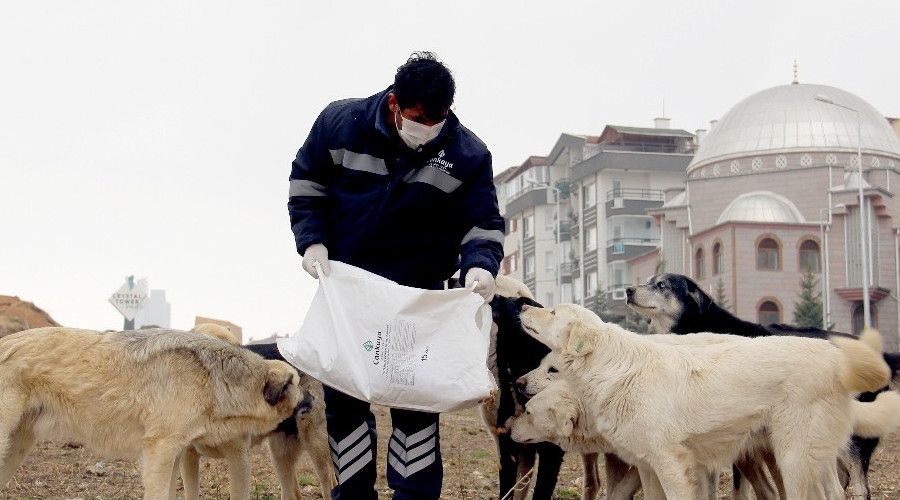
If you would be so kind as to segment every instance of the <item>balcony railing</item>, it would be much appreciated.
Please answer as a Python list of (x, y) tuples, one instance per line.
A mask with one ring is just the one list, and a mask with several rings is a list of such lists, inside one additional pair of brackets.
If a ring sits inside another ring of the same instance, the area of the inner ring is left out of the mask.
[(620, 198), (638, 200), (665, 201), (665, 195), (662, 190), (635, 188), (620, 188), (618, 189), (612, 189), (607, 192), (607, 201), (610, 201), (616, 198)]
[(613, 246), (617, 244), (626, 245), (657, 245), (661, 239), (653, 237), (629, 237), (627, 238), (615, 238), (607, 240), (607, 247)]

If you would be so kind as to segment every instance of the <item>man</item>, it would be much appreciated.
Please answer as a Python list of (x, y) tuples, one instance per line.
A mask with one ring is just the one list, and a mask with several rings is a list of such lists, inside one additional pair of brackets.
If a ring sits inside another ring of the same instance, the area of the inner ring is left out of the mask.
[[(485, 145), (450, 112), (456, 87), (450, 71), (429, 52), (415, 53), (397, 71), (393, 85), (370, 98), (336, 101), (322, 111), (292, 165), (288, 209), (298, 252), (303, 256), (303, 268), (315, 278), (329, 272), (329, 258), (354, 265), (401, 284), (426, 289), (438, 289), (458, 269), (465, 284), (475, 283), (475, 290), (489, 302), (494, 292), (494, 281), (503, 253), (504, 222), (499, 213), (492, 179), (491, 156)], [(368, 403), (326, 387), (326, 416), (338, 485), (332, 492), (332, 499), (376, 499), (376, 441), (375, 420)], [(391, 409), (393, 432), (389, 443), (387, 479), (396, 499), (438, 499), (441, 491), (442, 472), (437, 413)]]

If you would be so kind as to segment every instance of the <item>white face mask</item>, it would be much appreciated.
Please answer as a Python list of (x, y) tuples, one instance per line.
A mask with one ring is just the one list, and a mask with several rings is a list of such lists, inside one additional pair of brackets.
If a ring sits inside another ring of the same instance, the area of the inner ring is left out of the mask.
[(422, 145), (427, 143), (437, 137), (446, 122), (446, 119), (431, 126), (424, 125), (404, 117), (398, 108), (401, 120), (401, 128), (397, 129), (400, 137), (410, 148), (415, 149)]

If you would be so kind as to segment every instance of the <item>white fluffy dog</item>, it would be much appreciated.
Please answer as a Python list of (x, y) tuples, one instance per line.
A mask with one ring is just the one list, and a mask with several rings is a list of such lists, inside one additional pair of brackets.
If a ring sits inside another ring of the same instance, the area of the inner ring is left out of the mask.
[(525, 308), (520, 316), (524, 329), (556, 352), (565, 376), (584, 403), (586, 414), (595, 428), (628, 462), (648, 464), (655, 472), (668, 499), (694, 499), (699, 489), (697, 476), (729, 466), (752, 444), (747, 442), (764, 430), (784, 474), (787, 498), (800, 499), (813, 495), (824, 497), (829, 487), (836, 487), (835, 458), (852, 431), (852, 394), (882, 388), (889, 379), (889, 370), (880, 354), (881, 340), (877, 331), (866, 331), (862, 341), (840, 338), (829, 341), (791, 337), (770, 337), (699, 346), (664, 345), (602, 321), (587, 309), (574, 305), (562, 305), (553, 309)]

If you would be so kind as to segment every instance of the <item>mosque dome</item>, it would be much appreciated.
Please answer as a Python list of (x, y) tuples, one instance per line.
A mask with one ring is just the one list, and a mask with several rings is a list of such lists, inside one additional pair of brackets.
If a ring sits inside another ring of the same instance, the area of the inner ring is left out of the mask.
[(754, 222), (777, 223), (804, 223), (805, 219), (793, 202), (786, 198), (770, 191), (756, 191), (743, 194), (734, 199), (725, 209), (717, 220), (717, 225), (727, 222)]
[(853, 94), (834, 87), (810, 84), (789, 84), (764, 90), (749, 96), (735, 105), (713, 126), (700, 145), (688, 168), (688, 172), (710, 164), (743, 157), (770, 154), (814, 151), (821, 152), (857, 152), (857, 113), (817, 99), (822, 98), (859, 111), (862, 147), (863, 153), (880, 155), (900, 159), (900, 140), (884, 116), (864, 100)]

